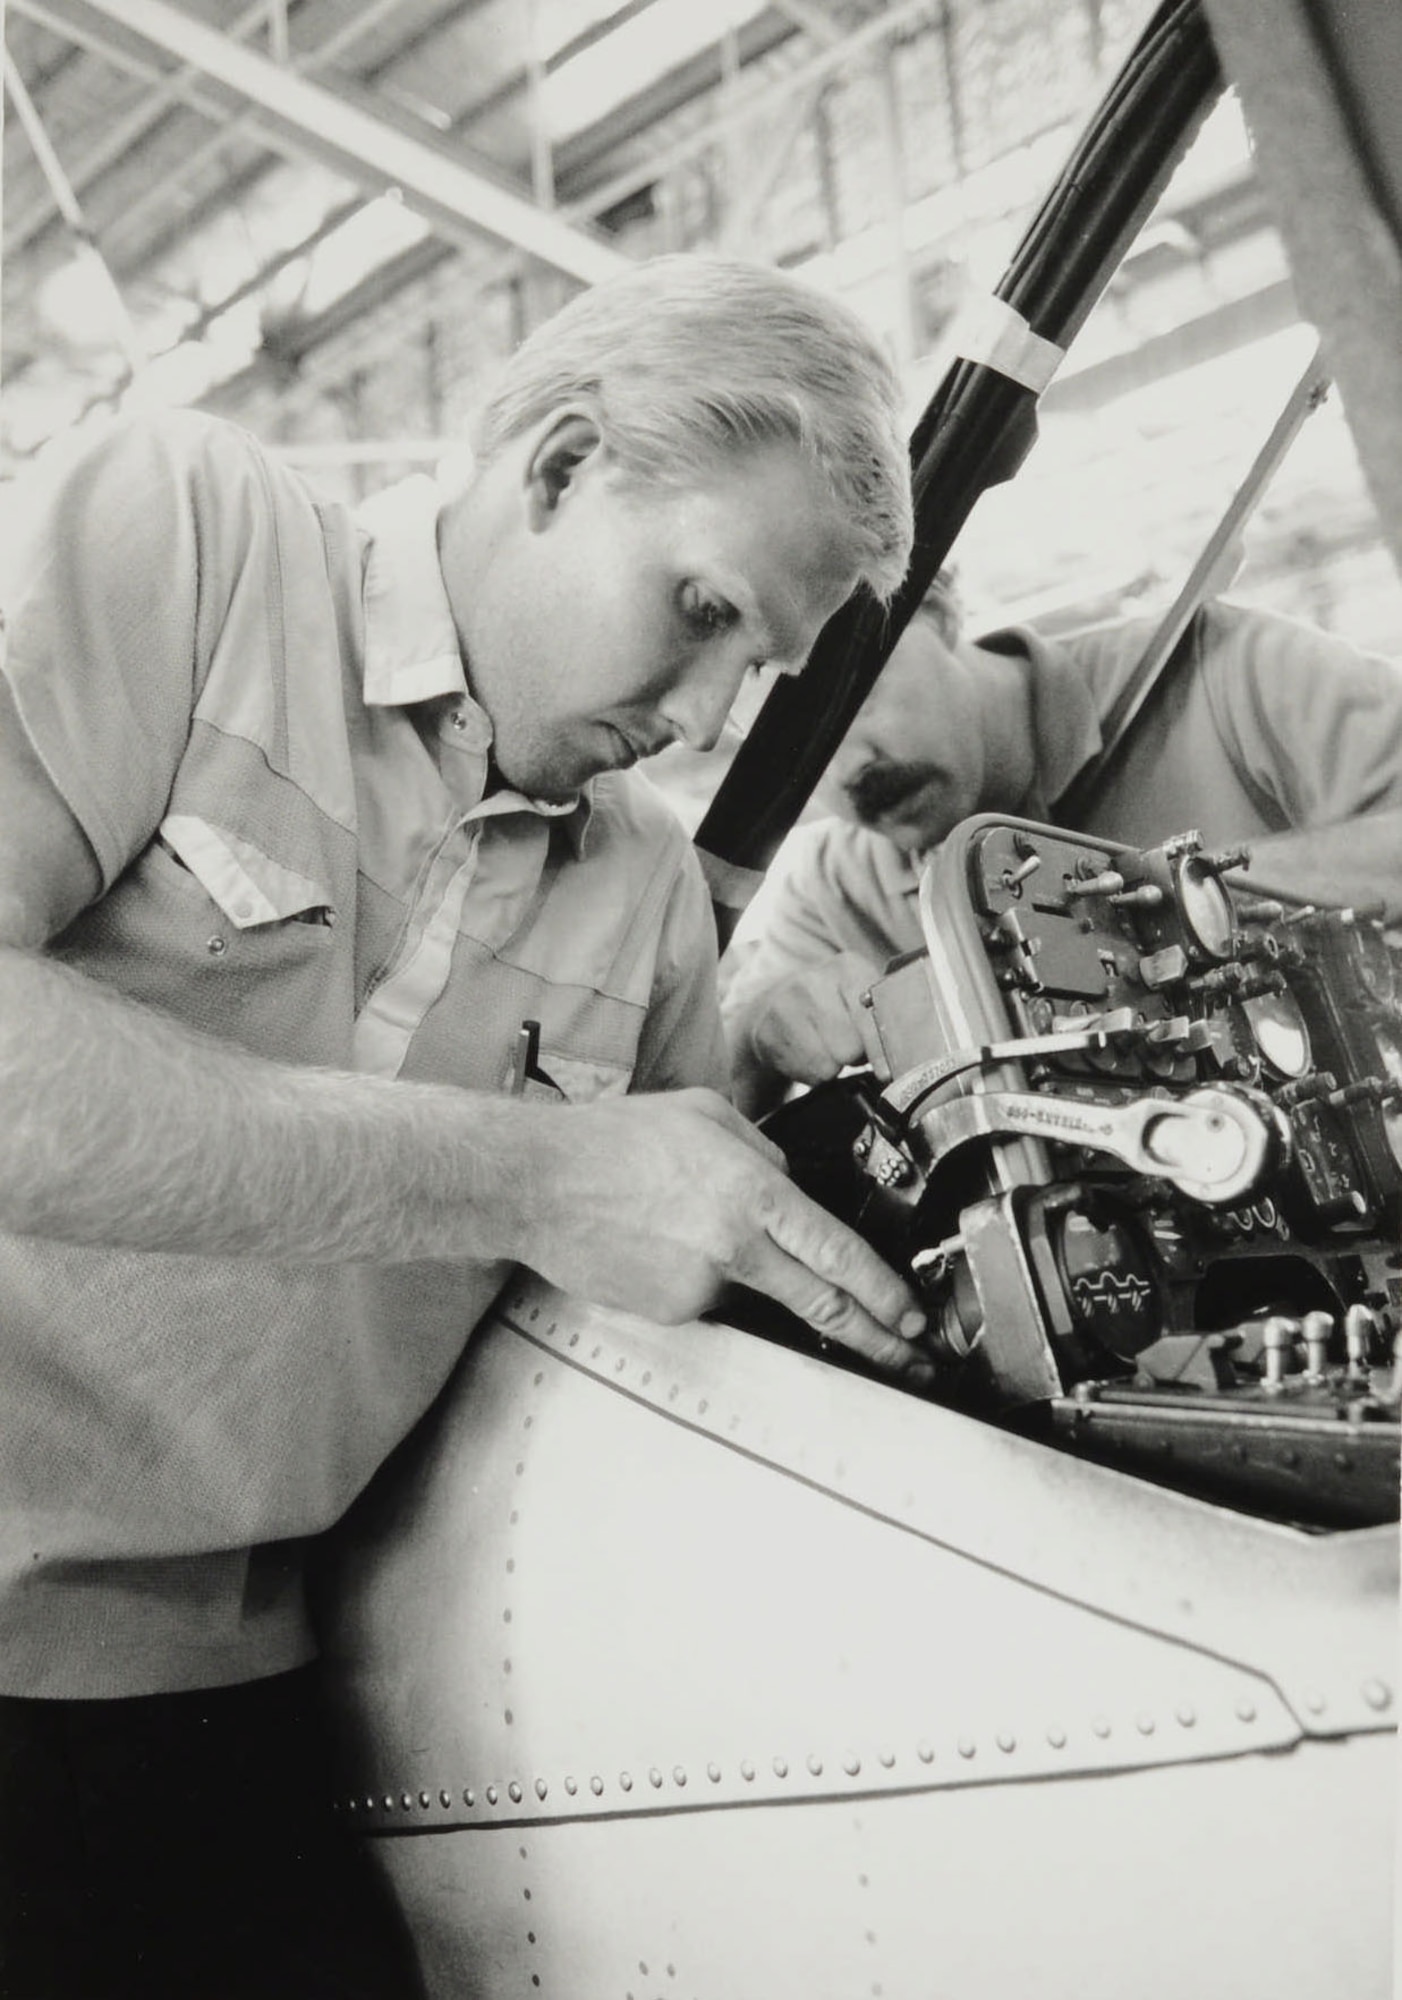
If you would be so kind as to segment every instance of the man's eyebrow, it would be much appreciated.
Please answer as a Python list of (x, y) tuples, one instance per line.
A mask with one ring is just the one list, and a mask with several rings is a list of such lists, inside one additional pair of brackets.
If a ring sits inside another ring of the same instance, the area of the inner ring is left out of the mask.
[(775, 606), (763, 604), (740, 576), (717, 572), (716, 584), (757, 631), (757, 638), (766, 660), (799, 661), (806, 656), (807, 648), (801, 645), (797, 625), (777, 612)]

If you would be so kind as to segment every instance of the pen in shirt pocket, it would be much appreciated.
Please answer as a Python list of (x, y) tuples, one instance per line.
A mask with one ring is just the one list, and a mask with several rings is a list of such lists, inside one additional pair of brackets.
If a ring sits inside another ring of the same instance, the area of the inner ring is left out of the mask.
[(566, 1101), (565, 1094), (539, 1063), (540, 1023), (532, 1019), (523, 1019), (515, 1040), (507, 1077), (507, 1092), (514, 1097), (544, 1098), (561, 1102)]

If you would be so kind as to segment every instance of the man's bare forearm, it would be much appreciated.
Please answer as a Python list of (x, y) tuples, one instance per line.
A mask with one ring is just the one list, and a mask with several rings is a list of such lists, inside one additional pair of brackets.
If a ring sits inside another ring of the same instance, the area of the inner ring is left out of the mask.
[(1284, 893), (1331, 906), (1380, 906), (1390, 920), (1402, 919), (1402, 809), (1395, 808), (1331, 826), (1302, 829), (1252, 840), (1252, 864), (1238, 879), (1246, 890), (1261, 894)]
[(530, 1107), (454, 1089), (276, 1064), (194, 1031), (49, 960), (0, 948), (0, 1225), (20, 1233), (117, 1247), (313, 1261), (515, 1257), (520, 1247), (521, 1180), (530, 1173)]
[(0, 947), (0, 1230), (127, 1249), (314, 1262), (444, 1259), (522, 1262), (565, 1289), (666, 1322), (693, 1319), (737, 1278), (779, 1299), (814, 1327), (893, 1369), (921, 1365), (908, 1341), (922, 1322), (909, 1289), (864, 1243), (790, 1185), (777, 1152), (715, 1092), (697, 1089), (558, 1107), (458, 1089), (274, 1064), (193, 1031), (44, 958)]

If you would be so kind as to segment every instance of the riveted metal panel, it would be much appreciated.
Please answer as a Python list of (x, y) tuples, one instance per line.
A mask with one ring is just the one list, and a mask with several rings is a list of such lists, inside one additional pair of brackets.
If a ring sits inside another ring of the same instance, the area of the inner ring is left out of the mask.
[[(1007, 1499), (992, 1486), (997, 1468), (965, 1466), (966, 1480), (943, 1494), (945, 1539), (912, 1530), (873, 1506), (866, 1492), (872, 1439), (851, 1419), (850, 1391), (917, 1417), (949, 1417), (799, 1358), (758, 1349), (822, 1392), (823, 1403), (749, 1406), (754, 1448), (744, 1449), (743, 1392), (754, 1383), (699, 1381), (688, 1363), (716, 1344), (752, 1360), (757, 1344), (729, 1328), (665, 1335), (657, 1355), (638, 1345), (637, 1323), (523, 1296), (476, 1343), (430, 1438), (354, 1521), (330, 1643), (346, 1719), (346, 1781), (337, 1801), (367, 1829), (500, 1824), (943, 1788), (1235, 1755), (1297, 1741), (1303, 1727), (1259, 1659), (1234, 1662), (1213, 1630), (1209, 1650), (970, 1554), (974, 1522)], [(1165, 1562), (1145, 1519), (1113, 1534), (1130, 1579)], [(1055, 1483), (1025, 1493), (1027, 1548), (1048, 1534), (1041, 1516)], [(1307, 1690), (1326, 1729), (1346, 1704), (1333, 1680)], [(1130, 1481), (1071, 1462), (1107, 1506)], [(1367, 1683), (1381, 1708), (1359, 1694), (1370, 1727), (1385, 1722), (1390, 1685), (1380, 1670)], [(883, 1475), (914, 1480), (906, 1518), (919, 1515), (923, 1465), (882, 1463)], [(1201, 1508), (1199, 1566), (1214, 1563), (1218, 1509)], [(1108, 1535), (1085, 1502), (1063, 1529), (1103, 1543)], [(1294, 1606), (1301, 1620), (1326, 1611), (1319, 1576)], [(682, 1369), (668, 1367), (667, 1341), (679, 1342)], [(808, 1439), (795, 1445), (791, 1426), (808, 1421)]]
[[(1170, 1994), (1381, 1995), (1388, 1947), (1396, 1537), (1390, 1531), (1306, 1536), (1152, 1487), (712, 1324), (667, 1330), (577, 1305), (528, 1280), (481, 1330), (437, 1413), (352, 1515), (331, 1593), (327, 1638), (346, 1746), (338, 1810), (367, 1833), (403, 1904), (435, 1994), (826, 1996), (1120, 1995), (1110, 1967), (1138, 1926), (1153, 1942), (1133, 1971), (1135, 2000)], [(1322, 1913), (1345, 1897), (1360, 1916), (1342, 1939)]]
[(673, 1329), (579, 1304), (528, 1278), (500, 1304), (501, 1322), (681, 1424), (783, 1469), (889, 1521), (1042, 1588), (1267, 1674), (1312, 1734), (1395, 1727), (1398, 1537), (1392, 1526), (1318, 1535), (1253, 1518), (1085, 1461), (711, 1323)]
[(1267, 1993), (1274, 2000), (1386, 2000), (1391, 1994), (1389, 1917), (1393, 1895), (1389, 1820), (1396, 1774), (1386, 1737), (1307, 1743), (1291, 1754), (1064, 1780), (1056, 1785), (1002, 1786), (793, 1807), (461, 1832), (372, 1843), (410, 1921), (433, 2000), (501, 2000), (539, 1993), (543, 2000), (900, 2000), (1236, 2000)]

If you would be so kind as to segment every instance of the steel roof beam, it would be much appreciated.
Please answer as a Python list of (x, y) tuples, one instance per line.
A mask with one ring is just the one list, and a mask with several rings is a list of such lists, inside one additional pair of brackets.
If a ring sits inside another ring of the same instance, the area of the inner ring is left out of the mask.
[[(183, 70), (156, 85), (125, 117), (108, 127), (95, 147), (70, 169), (70, 179), (76, 192), (84, 189), (146, 137), (181, 99), (181, 88), (192, 80)], [(51, 191), (48, 199), (35, 199), (21, 215), (7, 220), (4, 243), (5, 254), (10, 257), (27, 245), (52, 219), (57, 209)], [(227, 31), (238, 40), (255, 31), (266, 18), (265, 0), (258, 0), (241, 14)], [(30, 16), (48, 26), (41, 11)], [(205, 115), (212, 115), (214, 107), (208, 106)], [(62, 34), (61, 24), (53, 30)], [(83, 46), (74, 41), (72, 48)]]
[[(927, 14), (932, 0), (892, 0), (885, 14), (849, 34), (838, 48), (826, 50), (778, 80), (766, 84), (737, 107), (715, 114), (690, 134), (629, 167), (627, 171), (581, 192), (559, 210), (564, 217), (597, 215), (713, 146), (733, 125), (779, 117), (789, 103), (802, 95), (809, 108), (844, 65), (911, 27)], [(430, 240), (400, 253), (324, 311), (295, 329), (296, 355), (300, 366), (323, 340), (342, 332), (350, 319), (408, 283), (426, 275), (446, 253)], [(478, 274), (480, 290), (508, 275), (512, 267), (509, 257), (489, 261)], [(383, 343), (399, 336), (368, 330), (362, 352), (370, 361), (379, 357)], [(208, 408), (226, 385), (218, 385), (203, 401)], [(250, 368), (255, 375), (261, 364), (255, 361)]]
[(359, 185), (379, 192), (392, 187), (439, 232), (459, 241), (487, 235), (589, 284), (623, 269), (630, 261), (606, 242), (464, 164), (461, 158), (402, 131), (364, 107), (236, 43), (161, 0), (48, 0), (45, 11), (51, 22), (80, 28), (95, 18), (113, 24), (200, 73), (257, 114), (265, 142), (301, 158), (312, 153)]
[(844, 37), (845, 29), (817, 0), (775, 0), (778, 9), (822, 47), (829, 48), (836, 46)]

